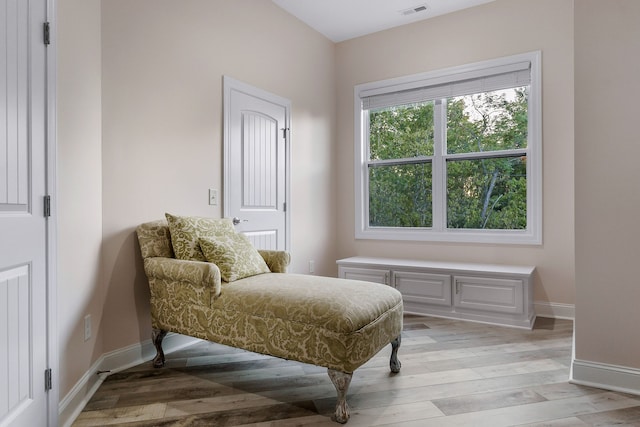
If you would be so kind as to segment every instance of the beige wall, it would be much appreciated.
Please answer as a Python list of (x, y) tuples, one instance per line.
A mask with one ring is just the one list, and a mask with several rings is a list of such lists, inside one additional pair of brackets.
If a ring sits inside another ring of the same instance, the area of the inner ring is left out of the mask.
[(222, 189), (222, 76), (227, 75), (292, 100), (292, 271), (307, 273), (309, 259), (315, 260), (318, 274), (330, 273), (335, 262), (334, 239), (334, 178), (330, 167), (334, 154), (335, 106), (334, 44), (268, 1), (242, 0), (110, 0), (102, 2), (103, 198), (103, 280), (106, 288), (104, 350), (109, 351), (148, 339), (151, 334), (147, 284), (133, 229), (142, 222), (162, 218), (165, 213), (221, 217), (221, 206), (208, 206), (208, 188)]
[[(534, 297), (535, 301), (574, 304), (573, 103), (573, 0), (499, 0), (489, 4), (344, 42), (337, 45), (338, 119), (338, 144), (337, 171), (340, 184), (336, 214), (341, 220), (338, 224), (338, 257), (361, 255), (414, 258), (433, 260), (535, 265), (537, 269)], [(354, 160), (353, 87), (357, 84), (455, 66), (535, 50), (542, 50), (543, 86), (543, 187), (544, 201), (542, 246), (518, 246), (467, 244), (455, 244), (354, 240)]]
[(640, 369), (640, 342), (637, 338), (640, 321), (640, 281), (636, 266), (640, 252), (640, 232), (638, 226), (640, 207), (640, 179), (639, 175), (640, 141), (638, 134), (638, 101), (640, 97), (640, 85), (637, 80), (640, 75), (640, 2), (633, 0), (618, 0), (614, 2), (604, 2), (596, 0), (575, 1), (575, 85), (576, 241), (576, 359), (636, 368)]
[[(329, 167), (334, 158), (335, 102), (335, 45), (268, 1), (227, 0), (58, 0), (59, 43), (58, 48), (59, 254), (58, 305), (60, 360), (60, 395), (62, 399), (103, 354), (150, 339), (148, 290), (133, 229), (141, 222), (162, 218), (165, 212), (220, 217), (222, 208), (207, 205), (207, 188), (222, 188), (222, 74), (232, 77), (292, 100), (292, 271), (307, 272), (309, 259), (315, 260), (317, 274), (331, 274), (335, 262), (334, 219), (333, 215), (335, 179)], [(94, 338), (84, 343), (83, 324), (85, 314), (92, 315)]]
[[(57, 50), (58, 58), (57, 83), (58, 207), (58, 277), (57, 290), (58, 312), (57, 321), (60, 355), (60, 397), (62, 398), (103, 352), (100, 330), (104, 301), (104, 291), (99, 279), (100, 251), (102, 236), (101, 98), (100, 0), (59, 0), (57, 4), (58, 10), (58, 39)], [(84, 317), (91, 313), (93, 326), (93, 338), (84, 342)]]

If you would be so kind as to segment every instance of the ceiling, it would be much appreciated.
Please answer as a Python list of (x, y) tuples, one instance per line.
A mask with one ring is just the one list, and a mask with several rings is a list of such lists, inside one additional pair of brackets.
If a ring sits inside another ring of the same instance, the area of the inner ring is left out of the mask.
[(426, 19), (490, 2), (495, 0), (271, 0), (276, 4), (334, 42), (339, 42), (364, 35)]

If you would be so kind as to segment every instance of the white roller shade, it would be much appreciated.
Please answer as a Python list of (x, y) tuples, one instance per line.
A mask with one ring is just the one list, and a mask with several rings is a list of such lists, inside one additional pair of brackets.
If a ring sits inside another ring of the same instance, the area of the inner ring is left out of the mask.
[(515, 63), (439, 77), (415, 81), (404, 84), (398, 84), (375, 90), (376, 94), (365, 91), (360, 94), (363, 110), (368, 110), (428, 101), (432, 100), (492, 91), (529, 85), (531, 80), (530, 73), (531, 65), (529, 61)]

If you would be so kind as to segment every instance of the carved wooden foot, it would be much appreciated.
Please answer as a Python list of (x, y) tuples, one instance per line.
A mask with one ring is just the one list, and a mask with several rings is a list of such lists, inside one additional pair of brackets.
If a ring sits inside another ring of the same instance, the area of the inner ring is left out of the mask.
[(399, 373), (401, 368), (401, 363), (397, 357), (397, 353), (401, 343), (401, 336), (399, 336), (391, 342), (392, 347), (392, 351), (390, 361), (390, 368), (391, 372), (395, 373)]
[(167, 333), (167, 331), (162, 330), (153, 328), (152, 333), (152, 340), (157, 351), (157, 353), (153, 360), (153, 368), (160, 368), (164, 366), (165, 362), (165, 358), (164, 353), (162, 349), (162, 342)]
[(349, 408), (346, 399), (347, 391), (352, 377), (352, 373), (346, 373), (338, 371), (332, 369), (328, 369), (328, 374), (337, 391), (337, 400), (335, 412), (331, 419), (337, 422), (343, 424), (347, 422), (350, 416)]

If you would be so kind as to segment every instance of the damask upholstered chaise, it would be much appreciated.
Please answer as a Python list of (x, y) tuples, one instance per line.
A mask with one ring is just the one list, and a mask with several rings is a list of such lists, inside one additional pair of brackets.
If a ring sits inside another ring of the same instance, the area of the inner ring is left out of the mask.
[(236, 233), (230, 220), (176, 216), (167, 214), (167, 219), (143, 224), (136, 229), (150, 289), (153, 338), (157, 351), (153, 366), (163, 367), (165, 358), (162, 348), (162, 341), (167, 332), (174, 332), (255, 352), (328, 368), (329, 376), (337, 391), (338, 397), (333, 420), (346, 424), (349, 416), (346, 394), (353, 372), (389, 343), (392, 347), (390, 366), (392, 372), (400, 372), (400, 363), (397, 357), (402, 327), (403, 304), (400, 293), (391, 287), (367, 282), (285, 273), (290, 260), (288, 253), (281, 251), (257, 251), (243, 234)]

